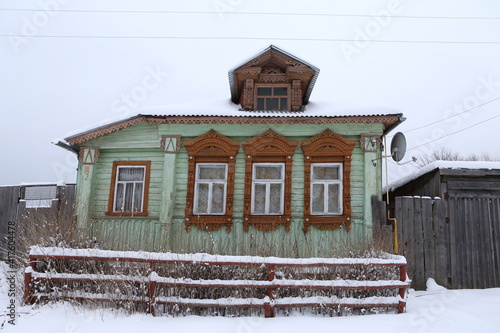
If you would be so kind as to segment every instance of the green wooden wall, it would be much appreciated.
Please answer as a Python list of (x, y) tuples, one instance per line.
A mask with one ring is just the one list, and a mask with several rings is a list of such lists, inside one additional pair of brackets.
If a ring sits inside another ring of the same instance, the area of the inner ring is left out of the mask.
[[(166, 251), (183, 253), (206, 252), (219, 254), (303, 257), (328, 257), (372, 236), (370, 199), (372, 195), (381, 195), (381, 172), (380, 163), (375, 168), (370, 160), (379, 156), (380, 152), (365, 153), (359, 146), (360, 134), (382, 136), (383, 124), (248, 124), (242, 125), (220, 124), (187, 125), (171, 124), (153, 125), (143, 122), (88, 142), (81, 147), (98, 147), (100, 151), (99, 160), (87, 174), (82, 171), (85, 166), (80, 164), (78, 184), (82, 188), (79, 192), (88, 191), (88, 208), (82, 208), (78, 211), (79, 227), (98, 239), (104, 247), (127, 250)], [(292, 182), (292, 222), (290, 232), (285, 232), (283, 227), (276, 231), (264, 232), (252, 228), (247, 232), (243, 231), (242, 219), (245, 163), (243, 150), (241, 146), (236, 159), (234, 204), (232, 232), (228, 233), (223, 229), (211, 232), (200, 231), (194, 227), (187, 233), (183, 222), (187, 184), (188, 155), (185, 148), (181, 147), (177, 154), (165, 154), (160, 147), (161, 135), (181, 135), (182, 141), (193, 139), (211, 129), (234, 140), (242, 142), (270, 129), (292, 140), (303, 141), (327, 129), (358, 142), (352, 154), (351, 191), (352, 219), (351, 230), (318, 230), (312, 227), (308, 233), (304, 233), (302, 223), (304, 170), (302, 149), (298, 146), (293, 157)], [(117, 160), (151, 160), (151, 172), (148, 207), (148, 217), (109, 217), (105, 215), (108, 205), (112, 167), (112, 163)], [(173, 193), (166, 193), (165, 184), (172, 185)], [(174, 165), (176, 170), (164, 170), (164, 166)], [(169, 172), (173, 174), (173, 178), (168, 177)]]

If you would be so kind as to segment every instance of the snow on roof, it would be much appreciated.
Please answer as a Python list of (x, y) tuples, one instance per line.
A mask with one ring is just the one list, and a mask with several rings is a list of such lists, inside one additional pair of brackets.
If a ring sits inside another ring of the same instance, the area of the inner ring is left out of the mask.
[(304, 111), (244, 111), (240, 109), (239, 105), (233, 103), (229, 100), (224, 99), (222, 100), (209, 100), (154, 107), (141, 110), (140, 115), (163, 116), (220, 116), (243, 117), (335, 117), (358, 116), (376, 116), (392, 114), (401, 114), (400, 110), (378, 107), (349, 107), (328, 101), (310, 102)]
[(363, 117), (386, 116), (395, 116), (399, 119), (385, 131), (388, 132), (398, 124), (405, 120), (401, 112), (395, 109), (379, 107), (366, 107), (362, 106), (356, 107), (351, 106), (349, 107), (329, 101), (310, 102), (304, 111), (245, 111), (240, 109), (239, 105), (233, 103), (228, 99), (220, 99), (216, 100), (208, 100), (186, 103), (161, 106), (140, 109), (138, 114), (124, 118), (116, 119), (112, 119), (88, 126), (82, 127), (76, 131), (72, 131), (69, 136), (64, 139), (55, 139), (52, 143), (62, 142), (68, 144), (73, 139), (82, 135), (130, 120), (146, 116), (155, 117), (230, 117), (243, 117), (266, 118), (272, 117), (287, 118), (326, 117), (336, 118), (337, 117)]
[[(492, 170), (496, 169), (500, 170), (500, 162), (482, 161), (435, 161), (427, 165), (406, 176), (399, 179), (389, 184), (389, 190), (392, 191), (407, 184), (412, 181), (428, 173), (437, 169), (479, 169)], [(384, 186), (383, 192), (386, 193), (386, 189)]]

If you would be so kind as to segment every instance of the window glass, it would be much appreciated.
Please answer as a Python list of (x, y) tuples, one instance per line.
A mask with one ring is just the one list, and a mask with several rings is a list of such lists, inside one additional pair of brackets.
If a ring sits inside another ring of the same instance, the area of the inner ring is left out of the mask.
[(282, 174), (283, 166), (281, 165), (256, 165), (254, 171), (255, 169), (255, 173), (254, 178), (259, 180), (272, 179), (282, 179)]
[(196, 213), (203, 214), (209, 213), (208, 212), (209, 188), (209, 184), (203, 183), (197, 185), (197, 206), (195, 207), (196, 211)]
[(225, 194), (224, 196), (225, 188), (225, 184), (219, 183), (215, 183), (217, 184), (213, 184), (212, 205), (212, 213), (216, 214), (220, 214), (224, 213), (224, 204)]
[(220, 166), (200, 165), (199, 170), (198, 178), (200, 179), (207, 180), (224, 180), (226, 177), (226, 171), (225, 166)]
[(114, 208), (114, 212), (129, 212), (127, 213), (143, 212), (144, 183), (145, 181), (145, 166), (131, 167), (119, 166), (117, 170), (117, 176), (115, 188)]
[(255, 184), (254, 189), (254, 213), (257, 214), (265, 214), (266, 210), (265, 211), (266, 203), (266, 185), (264, 184)]
[(324, 212), (324, 185), (322, 184), (313, 184), (312, 187), (312, 211), (316, 213), (320, 213)]
[(194, 197), (195, 203), (193, 209), (193, 214), (210, 214), (221, 215), (225, 214), (225, 206), (227, 182), (227, 164), (221, 163), (200, 163), (196, 165), (196, 172), (197, 176), (195, 182), (195, 190)]
[(257, 110), (265, 110), (265, 99), (263, 98), (258, 98), (257, 101)]
[(274, 90), (274, 95), (277, 96), (287, 96), (288, 92), (287, 87), (275, 87)]
[(272, 88), (270, 87), (258, 87), (257, 90), (257, 95), (260, 96), (268, 96), (272, 95)]
[(311, 213), (317, 215), (337, 215), (342, 213), (342, 200), (341, 196), (342, 186), (341, 171), (342, 165), (339, 163), (317, 163), (311, 165)]
[(266, 100), (266, 110), (278, 110), (279, 108), (279, 99), (274, 97), (268, 97)]
[(281, 191), (283, 184), (279, 183), (281, 184), (270, 184), (270, 195), (269, 202), (270, 200), (269, 209), (269, 213), (272, 214), (281, 214), (282, 212), (282, 191)]
[(122, 183), (118, 183), (115, 192), (115, 206), (114, 211), (124, 211), (120, 208), (124, 206), (124, 184)]
[(120, 167), (119, 170), (118, 181), (142, 181), (144, 178), (144, 168), (140, 167), (141, 168), (133, 167)]
[(338, 184), (329, 184), (328, 189), (328, 200), (329, 198), (328, 205), (328, 213), (340, 213), (341, 209), (340, 208), (340, 185)]
[(339, 179), (339, 168), (340, 167), (331, 165), (332, 166), (324, 165), (321, 165), (317, 166), (313, 166), (313, 179), (316, 180), (328, 180)]
[(284, 188), (284, 176), (283, 172), (284, 168), (284, 164), (282, 163), (269, 164), (263, 163), (255, 163), (253, 166), (253, 188), (252, 214), (256, 215), (279, 214), (283, 214)]
[(288, 99), (286, 98), (280, 98), (279, 110), (281, 111), (285, 111), (288, 110), (288, 102), (287, 104)]
[(256, 110), (277, 110), (284, 111), (289, 110), (288, 105), (288, 87), (257, 87)]

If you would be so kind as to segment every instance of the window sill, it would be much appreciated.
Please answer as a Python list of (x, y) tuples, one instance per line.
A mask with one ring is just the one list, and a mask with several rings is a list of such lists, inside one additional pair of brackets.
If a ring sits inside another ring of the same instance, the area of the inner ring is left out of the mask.
[(346, 215), (338, 216), (324, 216), (310, 215), (308, 216), (304, 216), (304, 232), (309, 232), (310, 226), (314, 226), (316, 229), (323, 230), (333, 230), (338, 229), (342, 227), (346, 229), (346, 231), (350, 231), (351, 217)]
[(192, 226), (193, 226), (200, 230), (205, 231), (213, 231), (221, 229), (224, 226), (226, 226), (226, 231), (229, 232), (231, 231), (232, 223), (232, 217), (228, 215), (185, 215), (184, 221), (186, 226), (185, 228), (188, 233)]

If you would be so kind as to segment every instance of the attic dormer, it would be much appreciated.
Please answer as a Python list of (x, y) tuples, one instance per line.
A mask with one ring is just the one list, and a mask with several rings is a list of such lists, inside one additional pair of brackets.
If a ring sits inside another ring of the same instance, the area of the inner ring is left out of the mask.
[(302, 111), (308, 101), (317, 77), (319, 73), (319, 69), (272, 45), (255, 57), (229, 72), (229, 76), (232, 101), (236, 104), (240, 104), (243, 110), (268, 111)]

